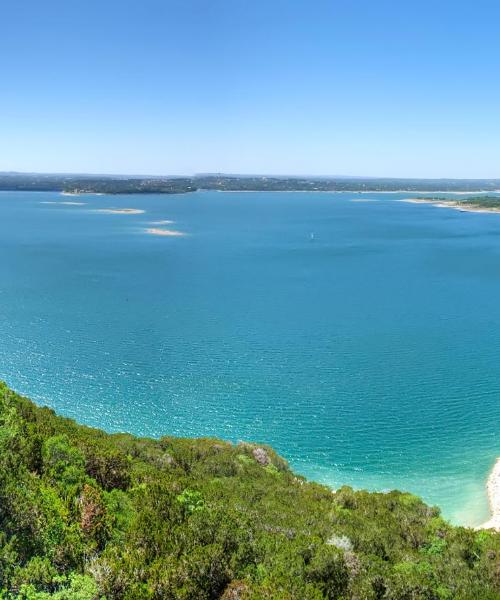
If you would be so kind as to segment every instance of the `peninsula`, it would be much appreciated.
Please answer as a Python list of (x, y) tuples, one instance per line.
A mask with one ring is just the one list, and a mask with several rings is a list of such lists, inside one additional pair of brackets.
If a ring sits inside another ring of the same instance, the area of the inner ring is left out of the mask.
[(500, 213), (500, 196), (468, 196), (458, 200), (442, 197), (426, 197), (408, 198), (401, 201), (404, 202), (418, 204), (430, 204), (439, 208), (448, 208), (465, 212), (490, 213)]

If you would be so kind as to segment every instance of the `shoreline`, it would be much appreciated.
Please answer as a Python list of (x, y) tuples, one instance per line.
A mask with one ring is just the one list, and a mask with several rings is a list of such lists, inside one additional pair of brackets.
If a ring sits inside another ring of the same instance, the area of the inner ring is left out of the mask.
[(168, 229), (164, 229), (156, 227), (152, 227), (145, 229), (145, 233), (152, 235), (160, 236), (165, 237), (186, 237), (187, 233), (176, 230)]
[(489, 520), (477, 527), (477, 529), (495, 529), (496, 531), (500, 531), (500, 456), (496, 461), (496, 462), (489, 476), (486, 487), (491, 514), (491, 518)]
[(415, 194), (438, 194), (471, 195), (500, 193), (500, 190), (479, 190), (465, 191), (439, 190), (421, 191), (404, 189), (398, 190), (346, 190), (261, 190), (230, 190), (208, 189), (201, 189), (196, 192), (210, 192), (214, 191), (220, 193), (314, 193), (337, 194), (347, 193), (352, 194), (404, 194), (408, 193)]
[(428, 204), (440, 208), (446, 208), (456, 210), (460, 212), (487, 213), (500, 213), (500, 203), (499, 208), (489, 207), (482, 207), (477, 204), (465, 205), (461, 202), (454, 201), (453, 199), (447, 200), (436, 200), (421, 198), (409, 198), (398, 200), (400, 202), (415, 204)]
[(142, 209), (132, 208), (101, 208), (99, 209), (92, 209), (92, 211), (104, 214), (133, 215), (144, 214), (146, 211)]
[(104, 193), (100, 192), (76, 192), (62, 191), (61, 190), (60, 195), (67, 196), (74, 196), (89, 195), (93, 195), (100, 196), (105, 195)]
[(6, 188), (0, 189), (0, 194), (7, 193), (38, 193), (42, 194), (51, 193), (55, 193), (64, 196), (124, 196), (137, 195), (141, 196), (158, 195), (175, 195), (214, 192), (221, 193), (313, 193), (342, 194), (346, 193), (353, 194), (369, 194), (373, 193), (380, 194), (441, 194), (464, 195), (500, 194), (500, 189), (483, 190), (420, 190), (404, 189), (388, 190), (366, 189), (317, 190), (305, 189), (279, 190), (267, 190), (263, 189), (259, 190), (244, 189), (240, 190), (236, 189), (224, 190), (212, 188), (202, 188), (176, 192), (154, 191), (141, 192), (131, 191), (106, 192), (90, 191), (74, 192), (57, 189), (34, 189)]

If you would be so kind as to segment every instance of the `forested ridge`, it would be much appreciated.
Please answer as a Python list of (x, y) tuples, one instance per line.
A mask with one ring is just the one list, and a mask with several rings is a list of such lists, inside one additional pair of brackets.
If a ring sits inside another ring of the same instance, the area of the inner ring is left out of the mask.
[(40, 408), (0, 383), (0, 599), (53, 600), (131, 599), (318, 600), (323, 599), (468, 600), (500, 598), (500, 534), (451, 526), (439, 516), (439, 511), (406, 492), (370, 493), (344, 487), (336, 491), (296, 476), (281, 457), (266, 446), (247, 443), (234, 444), (214, 439), (142, 439), (126, 434), (110, 435), (55, 415), (49, 408)]
[(112, 194), (160, 194), (187, 193), (199, 190), (234, 191), (267, 191), (340, 192), (344, 191), (363, 192), (413, 191), (418, 192), (472, 192), (483, 191), (496, 192), (500, 187), (500, 179), (426, 179), (343, 177), (313, 177), (210, 174), (181, 177), (62, 174), (4, 173), (0, 172), (0, 191), (38, 191), (61, 192), (79, 194), (89, 193)]

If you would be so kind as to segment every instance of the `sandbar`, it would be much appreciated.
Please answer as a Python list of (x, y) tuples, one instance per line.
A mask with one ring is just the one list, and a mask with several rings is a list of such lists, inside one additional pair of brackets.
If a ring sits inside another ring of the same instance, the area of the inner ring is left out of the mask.
[(487, 491), (491, 514), (491, 518), (486, 522), (478, 527), (478, 529), (495, 529), (496, 531), (500, 531), (500, 458), (498, 458), (489, 476), (487, 484)]
[(68, 201), (42, 201), (41, 204), (61, 205), (78, 206), (82, 206), (88, 204), (84, 202)]
[(148, 223), (151, 225), (167, 225), (174, 224), (174, 221), (172, 220), (160, 220), (156, 221), (152, 221)]
[(149, 228), (144, 231), (151, 235), (170, 237), (180, 237), (188, 235), (183, 232), (175, 230), (164, 229), (158, 228)]
[(63, 191), (59, 194), (66, 196), (78, 196), (83, 194), (88, 195), (95, 195), (100, 196), (105, 195), (104, 193), (96, 192), (84, 192), (86, 191), (78, 192)]
[(145, 210), (133, 208), (104, 208), (102, 209), (94, 209), (94, 212), (97, 212), (107, 214), (115, 214), (134, 215), (141, 214), (145, 213)]

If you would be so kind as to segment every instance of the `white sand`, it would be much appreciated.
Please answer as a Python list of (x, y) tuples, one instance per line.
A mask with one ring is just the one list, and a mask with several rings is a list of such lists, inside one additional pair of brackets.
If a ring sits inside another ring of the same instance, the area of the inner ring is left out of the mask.
[(42, 201), (41, 204), (61, 205), (80, 206), (87, 204), (85, 202), (65, 201)]
[(104, 193), (94, 192), (73, 192), (63, 191), (59, 194), (66, 196), (78, 196), (83, 194), (88, 195), (93, 195), (100, 196), (105, 195)]
[(171, 237), (181, 237), (186, 235), (186, 233), (180, 231), (174, 230), (165, 229), (157, 228), (149, 228), (145, 230), (145, 232), (151, 235)]
[(103, 209), (94, 209), (94, 212), (109, 214), (115, 214), (134, 215), (141, 214), (145, 213), (145, 210), (133, 208), (107, 208)]
[(452, 199), (448, 201), (435, 200), (422, 198), (405, 198), (397, 201), (401, 202), (419, 204), (428, 204), (440, 208), (446, 208), (460, 211), (461, 212), (486, 213), (500, 213), (500, 208), (487, 207), (483, 208), (474, 205), (470, 206), (465, 205), (461, 202), (457, 202)]
[(480, 529), (489, 529), (491, 528), (500, 531), (500, 458), (498, 458), (489, 476), (487, 484), (487, 491), (492, 518), (477, 528)]
[[(498, 193), (499, 190), (493, 190), (487, 191), (483, 190), (475, 191), (460, 191), (444, 190), (439, 191), (411, 191), (412, 194), (427, 194), (425, 195), (434, 194), (442, 194), (465, 195), (469, 195), (474, 196), (484, 194), (494, 193)], [(407, 193), (409, 190), (402, 190), (397, 193)], [(378, 192), (381, 193), (393, 193), (391, 192)]]
[(170, 220), (160, 220), (156, 221), (152, 221), (148, 223), (151, 225), (167, 225), (174, 224), (174, 221)]

